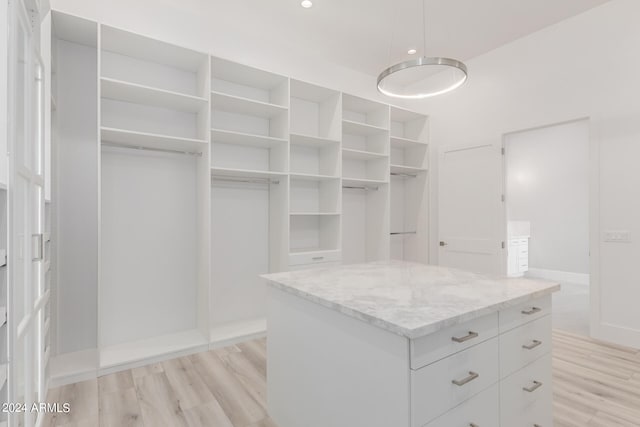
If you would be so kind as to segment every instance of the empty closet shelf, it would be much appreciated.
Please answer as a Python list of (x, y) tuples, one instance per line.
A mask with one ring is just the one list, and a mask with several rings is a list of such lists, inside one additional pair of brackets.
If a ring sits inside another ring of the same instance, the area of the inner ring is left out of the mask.
[(329, 145), (337, 144), (340, 142), (337, 140), (315, 136), (299, 134), (291, 133), (290, 138), (291, 143), (297, 145), (315, 147), (321, 147)]
[(199, 112), (208, 105), (208, 100), (204, 98), (157, 88), (110, 78), (101, 77), (101, 97), (115, 100), (170, 109), (195, 113)]
[(342, 184), (343, 188), (354, 187), (365, 187), (373, 189), (373, 188), (377, 189), (378, 186), (389, 183), (388, 181), (382, 180), (378, 180), (358, 178), (349, 178), (343, 177)]
[(236, 145), (252, 146), (260, 148), (270, 148), (282, 145), (287, 143), (286, 139), (247, 133), (218, 129), (211, 129), (211, 140), (216, 143), (220, 143)]
[(338, 212), (290, 212), (291, 217), (292, 216), (337, 216), (341, 214)]
[(199, 153), (203, 151), (206, 146), (206, 141), (197, 139), (179, 137), (142, 132), (106, 127), (101, 127), (101, 140), (104, 142), (127, 147), (170, 150), (185, 152), (194, 152)]
[(373, 135), (381, 133), (388, 132), (388, 129), (364, 123), (348, 120), (343, 120), (342, 125), (343, 133), (354, 135), (365, 136)]
[(219, 110), (237, 114), (266, 118), (270, 118), (287, 112), (289, 110), (286, 107), (246, 98), (230, 95), (218, 92), (212, 92), (212, 106), (214, 110)]
[(234, 178), (240, 180), (244, 179), (251, 180), (277, 180), (286, 178), (287, 173), (253, 170), (237, 169), (231, 168), (211, 167), (211, 173), (212, 179)]
[(374, 152), (358, 150), (353, 149), (343, 148), (342, 152), (343, 158), (346, 158), (358, 160), (371, 160), (384, 159), (388, 157), (388, 155)]
[(417, 146), (426, 146), (427, 144), (423, 142), (416, 140), (408, 138), (401, 137), (395, 136), (391, 136), (390, 141), (391, 141), (391, 145), (397, 148), (413, 148)]
[(290, 173), (291, 180), (292, 179), (304, 180), (313, 181), (324, 181), (335, 180), (340, 178), (339, 176), (325, 175), (321, 175), (301, 173)]
[(393, 165), (393, 163), (390, 167), (391, 175), (406, 175), (415, 176), (428, 170), (426, 168), (422, 168), (400, 165)]

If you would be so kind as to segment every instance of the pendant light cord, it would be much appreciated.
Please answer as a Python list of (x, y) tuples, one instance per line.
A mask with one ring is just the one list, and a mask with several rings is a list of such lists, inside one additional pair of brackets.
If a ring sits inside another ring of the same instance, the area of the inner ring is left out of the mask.
[(422, 10), (423, 38), (423, 57), (427, 57), (426, 50), (426, 5), (425, 7), (426, 0), (422, 0)]

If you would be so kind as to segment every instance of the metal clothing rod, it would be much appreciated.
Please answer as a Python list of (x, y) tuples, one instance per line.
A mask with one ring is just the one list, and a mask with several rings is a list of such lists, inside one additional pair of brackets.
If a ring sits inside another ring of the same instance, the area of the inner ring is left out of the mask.
[(412, 174), (398, 173), (391, 172), (390, 175), (395, 176), (409, 178), (416, 178), (417, 176), (416, 174)]
[(372, 191), (377, 191), (378, 189), (378, 187), (374, 187), (358, 186), (344, 186), (341, 188), (346, 189), (354, 189), (367, 191), (374, 190)]
[(405, 232), (391, 232), (390, 235), (402, 235), (417, 234), (417, 232), (415, 231), (407, 231)]
[(202, 153), (198, 152), (193, 152), (177, 150), (170, 149), (154, 148), (141, 146), (137, 146), (123, 145), (105, 142), (102, 142), (102, 145), (105, 146), (117, 148), (132, 149), (146, 151), (151, 151), (167, 153), (176, 154), (190, 155), (195, 156), (202, 156)]
[(239, 177), (237, 178), (228, 176), (224, 176), (212, 175), (211, 178), (212, 180), (229, 182), (242, 183), (247, 183), (270, 184), (278, 184), (281, 182), (278, 180), (273, 180), (269, 178), (245, 178)]

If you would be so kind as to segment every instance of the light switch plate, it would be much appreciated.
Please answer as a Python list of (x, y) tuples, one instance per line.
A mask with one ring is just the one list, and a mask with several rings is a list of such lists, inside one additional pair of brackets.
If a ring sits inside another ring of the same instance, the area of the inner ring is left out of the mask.
[(604, 232), (604, 242), (627, 243), (631, 242), (630, 230), (608, 230)]

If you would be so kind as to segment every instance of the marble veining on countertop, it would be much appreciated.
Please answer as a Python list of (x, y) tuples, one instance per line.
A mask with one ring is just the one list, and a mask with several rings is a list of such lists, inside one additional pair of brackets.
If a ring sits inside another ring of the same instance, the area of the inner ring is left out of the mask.
[(400, 261), (375, 262), (262, 275), (274, 287), (409, 338), (417, 338), (456, 324), (546, 295), (560, 289), (560, 285), (549, 281), (520, 278), (492, 277), (450, 268)]

